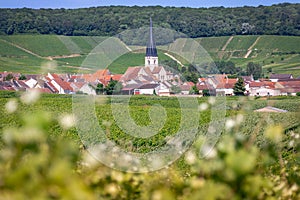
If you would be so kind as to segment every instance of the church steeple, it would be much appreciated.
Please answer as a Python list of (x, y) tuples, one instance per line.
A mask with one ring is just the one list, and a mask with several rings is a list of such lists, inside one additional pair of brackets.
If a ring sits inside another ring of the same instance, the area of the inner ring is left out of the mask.
[(153, 35), (152, 24), (152, 20), (150, 16), (150, 21), (149, 36), (149, 40), (146, 49), (145, 62), (145, 66), (148, 67), (152, 68), (156, 66), (158, 66), (158, 58), (157, 51), (154, 40)]
[(146, 50), (146, 56), (153, 57), (157, 57), (157, 50), (154, 42), (153, 35), (152, 24), (152, 20), (150, 17), (150, 22), (149, 35), (149, 39)]

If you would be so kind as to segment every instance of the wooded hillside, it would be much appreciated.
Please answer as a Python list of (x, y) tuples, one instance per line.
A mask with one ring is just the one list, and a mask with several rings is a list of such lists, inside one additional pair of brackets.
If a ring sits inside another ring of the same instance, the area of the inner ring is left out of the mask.
[(149, 7), (141, 7), (135, 6), (131, 7), (121, 6), (99, 7), (76, 9), (31, 9), (27, 8), (17, 9), (0, 9), (0, 34), (18, 34), (29, 33), (67, 35), (111, 36), (128, 29), (133, 29), (148, 25), (150, 15), (153, 19), (155, 26), (173, 29), (186, 34), (191, 37), (223, 36), (230, 35), (294, 35), (300, 35), (300, 4), (294, 4), (284, 3), (270, 6), (227, 8), (222, 7), (204, 8), (184, 8), (153, 6)]

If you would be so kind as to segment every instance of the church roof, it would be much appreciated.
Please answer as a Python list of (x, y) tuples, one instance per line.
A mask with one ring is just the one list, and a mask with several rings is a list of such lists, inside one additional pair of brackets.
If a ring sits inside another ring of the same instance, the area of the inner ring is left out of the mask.
[(150, 36), (149, 37), (149, 41), (147, 45), (146, 52), (146, 56), (149, 57), (158, 57), (157, 52), (157, 51), (154, 40), (153, 36), (152, 25), (152, 20), (150, 17), (150, 27), (149, 32)]

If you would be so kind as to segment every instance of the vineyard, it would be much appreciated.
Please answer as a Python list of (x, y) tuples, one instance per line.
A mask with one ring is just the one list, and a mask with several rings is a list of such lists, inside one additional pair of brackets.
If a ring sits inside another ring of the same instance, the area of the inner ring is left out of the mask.
[[(130, 117), (138, 126), (151, 126), (151, 110), (159, 105), (164, 108), (166, 117), (165, 121), (159, 129), (157, 134), (147, 138), (139, 138), (127, 134), (120, 128), (113, 110), (114, 102), (121, 110), (127, 105), (123, 99), (114, 99), (103, 96), (97, 96), (95, 100), (95, 115), (101, 128), (105, 131), (107, 138), (115, 143), (122, 149), (138, 153), (145, 153), (150, 152), (168, 143), (168, 138), (173, 137), (179, 129), (184, 120), (182, 113), (188, 111), (191, 115), (200, 116), (198, 122), (198, 133), (191, 147), (174, 163), (160, 170), (143, 174), (129, 173), (115, 170), (102, 164), (89, 154), (74, 126), (72, 104), (72, 96), (64, 95), (42, 95), (29, 98), (28, 93), (0, 92), (1, 113), (0, 134), (0, 199), (153, 199), (299, 199), (300, 172), (299, 168), (300, 154), (299, 97), (279, 97), (267, 99), (255, 99), (231, 97), (222, 100), (222, 108), (219, 107), (220, 119), (224, 117), (225, 121), (216, 145), (210, 147), (204, 144), (210, 130), (207, 128), (214, 117), (213, 112), (214, 105), (219, 105), (218, 100), (210, 97), (195, 99), (199, 109), (193, 110), (191, 98), (136, 96), (131, 97), (128, 105)], [(268, 105), (288, 110), (288, 113), (261, 113), (253, 111)], [(187, 122), (194, 122), (193, 118), (188, 118)], [(79, 115), (74, 117), (80, 119)]]
[[(73, 36), (41, 35), (18, 35), (6, 36), (0, 36), (0, 71), (14, 71), (24, 73), (44, 73), (43, 68), (44, 63), (48, 62), (52, 59), (56, 66), (53, 72), (62, 73), (76, 73), (91, 51), (108, 37), (92, 36)], [(249, 62), (253, 62), (258, 63), (263, 66), (265, 74), (268, 74), (270, 69), (275, 73), (291, 73), (295, 77), (300, 76), (299, 63), (299, 54), (300, 50), (299, 46), (300, 36), (295, 36), (247, 35), (249, 36), (236, 36), (208, 37), (194, 38), (208, 53), (214, 61), (222, 60), (227, 61), (232, 61), (238, 67), (245, 68)], [(107, 67), (114, 73), (122, 73), (129, 67), (143, 65), (144, 61), (144, 50), (145, 46), (128, 46), (128, 48), (141, 50), (137, 52), (131, 52), (120, 57)], [(163, 54), (175, 48), (177, 52), (183, 53), (192, 48), (191, 40), (179, 38), (176, 42), (168, 45), (158, 46), (159, 52), (159, 61), (169, 61), (172, 59)], [(184, 64), (189, 64), (184, 61), (180, 60)], [(82, 66), (88, 68), (90, 66)]]

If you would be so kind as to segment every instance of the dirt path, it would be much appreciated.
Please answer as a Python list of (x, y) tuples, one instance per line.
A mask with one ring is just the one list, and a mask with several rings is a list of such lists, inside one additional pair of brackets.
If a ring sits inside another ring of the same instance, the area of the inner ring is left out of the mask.
[(226, 42), (224, 46), (222, 48), (220, 52), (218, 52), (218, 56), (221, 60), (223, 58), (225, 51), (230, 42), (232, 41), (233, 37), (232, 35)]
[(173, 56), (167, 53), (164, 53), (165, 55), (169, 57), (173, 60), (177, 62), (179, 65), (183, 66), (183, 64)]
[(245, 56), (244, 57), (244, 58), (248, 58), (249, 56), (252, 52), (252, 50), (259, 40), (260, 40), (261, 36), (260, 35), (250, 47), (249, 47), (247, 52)]
[(22, 50), (32, 55), (42, 59), (45, 59), (45, 57), (43, 57), (33, 52), (18, 45), (7, 41), (2, 39), (0, 39), (2, 41), (13, 46)]
[(72, 54), (70, 55), (55, 56), (51, 56), (45, 57), (50, 60), (62, 58), (70, 58), (79, 57), (82, 55), (78, 54)]
[(225, 51), (230, 42), (232, 41), (233, 37), (232, 35), (227, 41), (223, 47), (222, 47), (221, 51)]
[(65, 66), (63, 67), (77, 69), (81, 70), (85, 70), (92, 71), (93, 69), (83, 67), (73, 66)]

